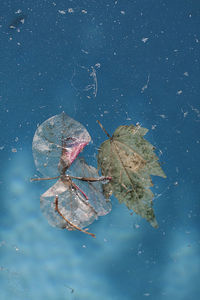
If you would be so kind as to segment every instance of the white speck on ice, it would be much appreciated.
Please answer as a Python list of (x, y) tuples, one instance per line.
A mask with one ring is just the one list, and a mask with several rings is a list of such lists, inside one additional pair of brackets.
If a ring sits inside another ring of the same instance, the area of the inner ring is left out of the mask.
[(68, 13), (74, 13), (74, 9), (72, 8), (68, 8)]
[(145, 43), (147, 42), (149, 38), (142, 38), (142, 40), (141, 41)]
[(188, 114), (188, 111), (186, 111), (184, 112), (182, 108), (181, 111), (183, 114), (184, 119)]
[(182, 90), (178, 90), (177, 93), (177, 95), (179, 95), (183, 93), (183, 91)]
[(100, 63), (96, 63), (95, 66), (96, 68), (100, 68), (101, 64), (100, 66)]
[(19, 14), (23, 11), (20, 9), (19, 9), (15, 12), (15, 14)]
[(159, 115), (161, 118), (166, 119), (166, 116), (163, 114)]
[(151, 129), (152, 128), (153, 131), (155, 129), (157, 125), (152, 125)]
[(89, 52), (83, 49), (81, 49), (81, 53), (82, 52), (86, 54), (90, 53)]
[(63, 15), (65, 15), (67, 13), (63, 10), (58, 10), (59, 13)]

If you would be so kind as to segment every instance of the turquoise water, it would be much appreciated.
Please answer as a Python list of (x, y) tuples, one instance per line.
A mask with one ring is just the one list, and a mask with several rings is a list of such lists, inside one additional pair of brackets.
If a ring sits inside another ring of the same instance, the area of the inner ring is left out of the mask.
[[(199, 226), (199, 143), (200, 117), (199, 96), (200, 92), (199, 75), (199, 18), (200, 4), (196, 1), (155, 1), (149, 0), (119, 1), (17, 1), (1, 1), (0, 30), (0, 120), (1, 124), (0, 151), (1, 172), (0, 177), (1, 204), (0, 209), (0, 299), (40, 300), (45, 299), (60, 300), (64, 299), (89, 300), (140, 300), (144, 299), (161, 300), (199, 300), (200, 251)], [(63, 111), (86, 126), (92, 138), (92, 143), (86, 147), (83, 153), (89, 164), (96, 166), (96, 152), (106, 137), (95, 120), (99, 119), (110, 134), (120, 125), (140, 124), (150, 131), (145, 137), (154, 145), (167, 178), (153, 177), (155, 198), (154, 207), (159, 229), (154, 229), (144, 220), (133, 214), (112, 196), (112, 211), (89, 226), (90, 231), (96, 234), (96, 239), (79, 232), (61, 230), (51, 227), (40, 211), (40, 195), (51, 186), (50, 182), (30, 182), (30, 178), (37, 174), (32, 155), (32, 139), (38, 124)]]

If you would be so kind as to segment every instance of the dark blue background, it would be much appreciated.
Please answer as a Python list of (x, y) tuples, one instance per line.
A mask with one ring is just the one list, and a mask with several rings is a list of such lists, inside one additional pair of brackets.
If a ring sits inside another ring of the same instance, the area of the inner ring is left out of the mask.
[[(7, 1), (1, 0), (0, 31), (0, 155), (1, 174), (0, 179), (1, 198), (0, 213), (0, 299), (45, 299), (116, 300), (127, 299), (178, 300), (199, 299), (200, 256), (199, 221), (199, 184), (200, 108), (199, 104), (200, 88), (199, 56), (200, 38), (200, 5), (198, 1), (186, 0), (162, 1), (145, 0), (127, 1), (55, 1)], [(146, 137), (154, 145), (168, 179), (153, 178), (155, 198), (154, 204), (156, 216), (160, 226), (158, 230), (153, 229), (146, 221), (130, 213), (126, 207), (117, 203), (116, 199), (112, 199), (113, 211), (90, 226), (90, 230), (98, 235), (96, 239), (80, 233), (63, 231), (50, 227), (40, 211), (39, 195), (47, 189), (47, 183), (30, 183), (29, 179), (36, 173), (32, 157), (31, 142), (38, 123), (64, 110), (69, 115), (84, 124), (92, 136), (93, 142), (84, 152), (89, 162), (95, 164), (95, 153), (105, 136), (96, 122), (98, 118), (111, 134), (118, 125), (138, 123), (150, 130)], [(92, 68), (96, 73), (98, 87), (96, 98), (91, 90), (86, 91), (84, 87), (95, 83), (91, 74)], [(25, 23), (12, 30), (9, 26), (23, 13)]]

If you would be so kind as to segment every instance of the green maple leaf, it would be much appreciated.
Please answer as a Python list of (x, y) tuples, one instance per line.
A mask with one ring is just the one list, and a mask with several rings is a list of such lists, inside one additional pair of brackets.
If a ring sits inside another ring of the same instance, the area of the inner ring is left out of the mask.
[(131, 126), (119, 126), (111, 137), (98, 120), (99, 124), (109, 138), (109, 139), (102, 143), (98, 152), (98, 167), (101, 171), (103, 176), (108, 176), (113, 177), (111, 181), (104, 185), (104, 194), (108, 199), (113, 193), (120, 203), (125, 203), (127, 207), (147, 220), (155, 228), (158, 226), (153, 209), (153, 203), (152, 202), (154, 195), (150, 189), (153, 186), (150, 175), (157, 175), (165, 178), (166, 176), (160, 166), (158, 158), (154, 152), (155, 147), (142, 137), (148, 132), (148, 129), (137, 126), (129, 125)]

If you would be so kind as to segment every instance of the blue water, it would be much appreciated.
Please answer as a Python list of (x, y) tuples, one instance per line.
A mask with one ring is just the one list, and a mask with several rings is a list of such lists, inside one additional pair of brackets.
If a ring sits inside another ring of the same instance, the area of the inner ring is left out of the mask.
[[(1, 170), (0, 181), (1, 196), (0, 215), (0, 300), (44, 300), (80, 300), (144, 300), (178, 300), (199, 299), (200, 253), (199, 219), (200, 215), (199, 194), (200, 107), (199, 103), (200, 87), (199, 49), (200, 45), (200, 2), (191, 0), (157, 1), (150, 0), (118, 1), (105, 0), (59, 1), (2, 0), (0, 20), (0, 166)], [(31, 147), (32, 139), (38, 124), (63, 111), (86, 126), (94, 141), (83, 151), (88, 163), (96, 165), (94, 153), (106, 137), (96, 122), (98, 118), (111, 135), (118, 125), (138, 123), (150, 130), (146, 137), (154, 145), (167, 178), (153, 177), (155, 198), (154, 206), (159, 228), (154, 230), (146, 221), (135, 215), (131, 215), (127, 208), (112, 197), (113, 208), (110, 214), (101, 218), (90, 226), (90, 231), (96, 234), (96, 239), (82, 233), (65, 231), (50, 227), (40, 211), (40, 195), (52, 184), (48, 183), (30, 183), (29, 179), (36, 174)], [(22, 21), (16, 21), (21, 15)]]

